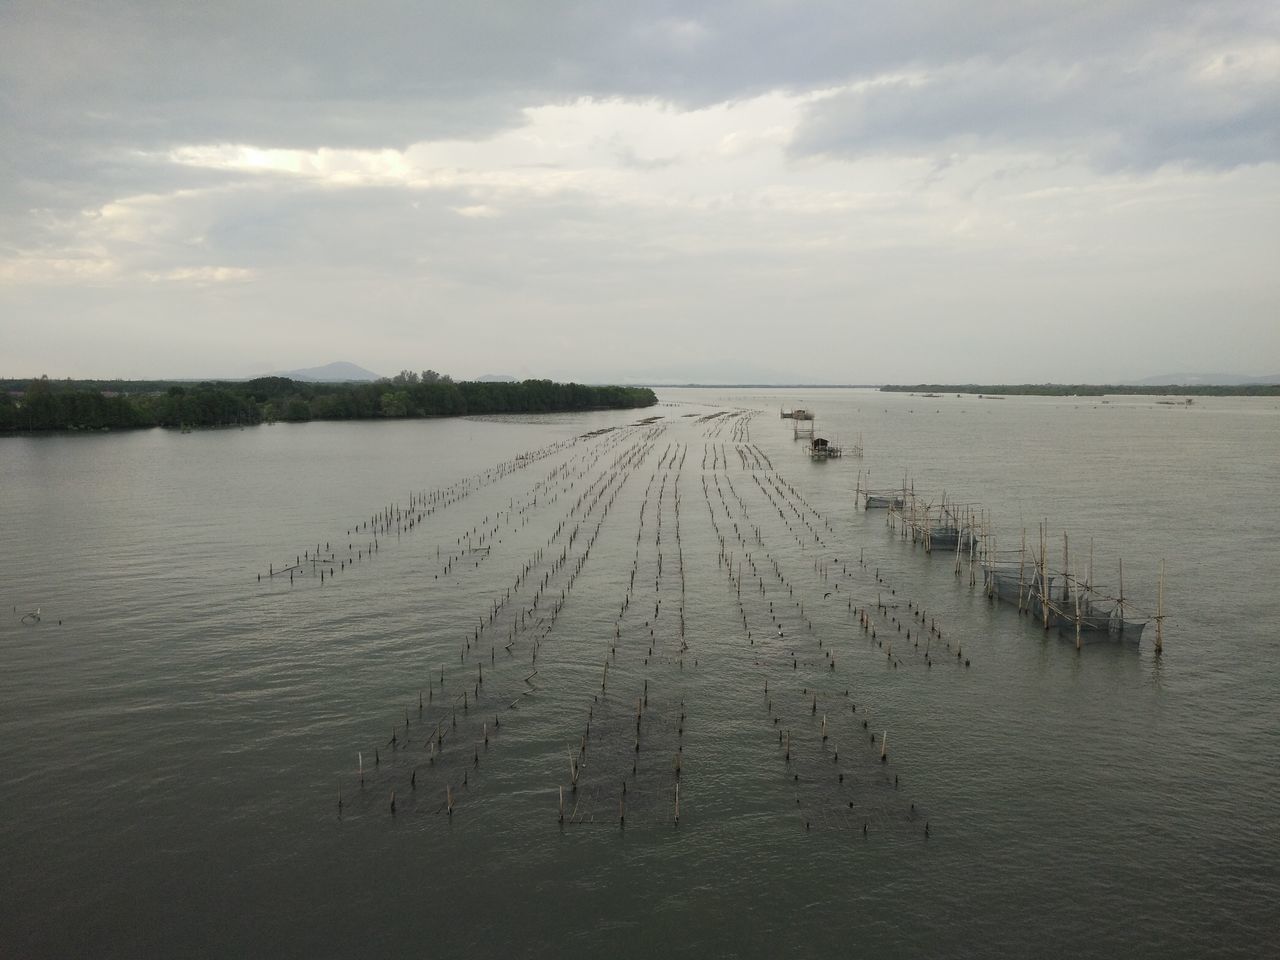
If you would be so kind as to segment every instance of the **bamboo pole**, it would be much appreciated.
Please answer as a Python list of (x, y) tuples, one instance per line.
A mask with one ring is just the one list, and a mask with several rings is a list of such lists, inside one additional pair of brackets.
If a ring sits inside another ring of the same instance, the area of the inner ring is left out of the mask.
[(1092, 590), (1094, 567), (1094, 538), (1090, 537), (1090, 545), (1088, 566), (1086, 572), (1085, 588), (1086, 592), (1086, 601), (1087, 603)]
[(1119, 589), (1118, 608), (1120, 619), (1120, 627), (1122, 633), (1124, 629), (1125, 617), (1124, 602), (1125, 604), (1123, 574), (1123, 563), (1122, 558), (1119, 561)]
[[(969, 572), (969, 584), (972, 588), (976, 583), (976, 569), (975, 565), (976, 557), (976, 539), (972, 534), (969, 538), (969, 562), (968, 566)], [(957, 552), (959, 553), (961, 543), (957, 542)]]
[(1062, 598), (1063, 603), (1069, 600), (1069, 594), (1068, 571), (1070, 570), (1069, 559), (1069, 547), (1067, 531), (1063, 531), (1063, 564), (1062, 569), (1064, 580)]
[(1076, 650), (1080, 651), (1082, 646), (1081, 633), (1081, 620), (1079, 596), (1079, 587), (1078, 578), (1072, 576), (1072, 592), (1074, 600)]
[(1047, 553), (1046, 536), (1047, 520), (1040, 525), (1040, 567), (1041, 587), (1040, 598), (1042, 607), (1043, 627), (1047, 632), (1049, 626), (1049, 580), (1047, 566)]
[(1024, 579), (1026, 547), (1026, 529), (1023, 525), (1020, 553), (1019, 572), (1019, 585), (1018, 608), (1021, 614), (1024, 610)]
[(1162, 653), (1162, 623), (1164, 618), (1163, 605), (1165, 560), (1160, 560), (1159, 572), (1157, 602), (1156, 629), (1157, 627), (1155, 651), (1158, 656)]

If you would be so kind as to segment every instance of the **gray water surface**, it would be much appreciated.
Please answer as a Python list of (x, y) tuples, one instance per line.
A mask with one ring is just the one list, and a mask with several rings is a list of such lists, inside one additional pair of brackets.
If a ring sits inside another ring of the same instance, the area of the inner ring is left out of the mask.
[[(1184, 410), (1140, 398), (930, 398), (850, 390), (779, 391), (665, 389), (653, 410), (533, 417), (265, 426), (243, 430), (0, 438), (0, 796), (0, 956), (466, 956), (777, 956), (1267, 956), (1280, 932), (1276, 572), (1280, 558), (1280, 403), (1209, 397)], [(1090, 542), (1103, 580), (1123, 556), (1126, 595), (1154, 609), (1158, 562), (1166, 560), (1165, 653), (1155, 657), (1151, 624), (1140, 645), (1073, 644), (988, 601), (943, 555), (928, 556), (852, 503), (861, 470), (879, 487), (900, 484), (984, 504), (1005, 547), (1045, 520), (1082, 561)], [(907, 599), (942, 624), (945, 639), (929, 658), (884, 618), (873, 642), (850, 610), (882, 599), (908, 628)], [(865, 443), (866, 458), (810, 463), (778, 407), (816, 409), (819, 434)], [(270, 578), (318, 545), (325, 556), (360, 557), (320, 583), (317, 565)], [(398, 504), (402, 523), (377, 535), (358, 526)], [(444, 490), (449, 495), (411, 512), (409, 497)], [(649, 681), (638, 754), (635, 704)], [(674, 824), (675, 757), (680, 756), (680, 818)], [(449, 731), (432, 763), (426, 737)], [(538, 609), (519, 620), (545, 576)]]

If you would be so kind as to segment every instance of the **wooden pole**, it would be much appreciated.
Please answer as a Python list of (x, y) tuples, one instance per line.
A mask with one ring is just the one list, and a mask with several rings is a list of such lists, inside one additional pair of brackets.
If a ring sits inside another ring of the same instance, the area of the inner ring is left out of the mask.
[(1086, 604), (1088, 603), (1093, 581), (1094, 551), (1094, 540), (1091, 536), (1090, 543), (1089, 560), (1086, 575), (1085, 585), (1086, 595)]
[(1063, 535), (1064, 556), (1062, 569), (1064, 580), (1062, 596), (1062, 601), (1065, 602), (1069, 599), (1069, 589), (1070, 587), (1068, 573), (1070, 569), (1069, 562), (1069, 548), (1067, 531), (1064, 530)]
[(1072, 592), (1074, 599), (1076, 648), (1079, 652), (1082, 646), (1081, 633), (1081, 621), (1078, 578), (1073, 576), (1071, 579)]
[(1043, 627), (1046, 632), (1049, 627), (1049, 579), (1047, 567), (1047, 519), (1041, 527), (1041, 572), (1042, 582), (1041, 599), (1043, 619)]
[(1124, 616), (1125, 618), (1124, 604), (1125, 600), (1124, 595), (1123, 572), (1123, 563), (1122, 558), (1119, 561), (1119, 589), (1118, 608), (1120, 620), (1120, 629), (1122, 633), (1124, 629)]
[[(970, 526), (969, 549), (969, 585), (972, 587), (976, 585), (976, 572), (977, 546), (976, 537), (972, 535), (972, 525)], [(960, 547), (958, 542), (957, 551)]]
[(1026, 529), (1024, 525), (1022, 529), (1022, 538), (1020, 552), (1019, 575), (1019, 586), (1018, 607), (1020, 614), (1024, 609), (1024, 598), (1023, 593), (1025, 564), (1026, 544)]
[(1162, 558), (1160, 562), (1159, 572), (1157, 602), (1156, 629), (1157, 627), (1155, 651), (1158, 656), (1162, 653), (1162, 624), (1164, 617), (1163, 608), (1164, 574), (1165, 562)]

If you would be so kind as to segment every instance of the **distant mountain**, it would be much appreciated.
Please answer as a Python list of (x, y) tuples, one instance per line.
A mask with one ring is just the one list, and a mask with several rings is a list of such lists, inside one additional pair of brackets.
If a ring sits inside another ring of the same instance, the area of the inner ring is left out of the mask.
[(321, 366), (273, 373), (272, 376), (279, 376), (301, 381), (316, 382), (370, 382), (382, 379), (379, 375), (357, 365), (346, 361), (338, 361)]
[(485, 374), (476, 378), (476, 382), (517, 382), (517, 378), (513, 376), (502, 374)]
[(1176, 373), (1172, 374), (1163, 374), (1134, 381), (1134, 385), (1235, 386), (1250, 384), (1280, 384), (1280, 374), (1260, 376), (1214, 373)]

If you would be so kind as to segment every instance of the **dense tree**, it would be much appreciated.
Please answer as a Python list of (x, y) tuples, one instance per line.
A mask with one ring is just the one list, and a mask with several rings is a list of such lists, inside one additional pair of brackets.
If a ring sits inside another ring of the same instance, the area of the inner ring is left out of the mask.
[(527, 380), (521, 383), (456, 381), (428, 369), (420, 375), (407, 370), (393, 379), (370, 383), (316, 384), (272, 376), (243, 382), (191, 383), (79, 381), (51, 381), (46, 377), (27, 383), (0, 380), (0, 431), (27, 431), (165, 426), (222, 426), (257, 423), (262, 420), (361, 419), (557, 411), (650, 406), (657, 397), (646, 388), (560, 384), (547, 380)]

